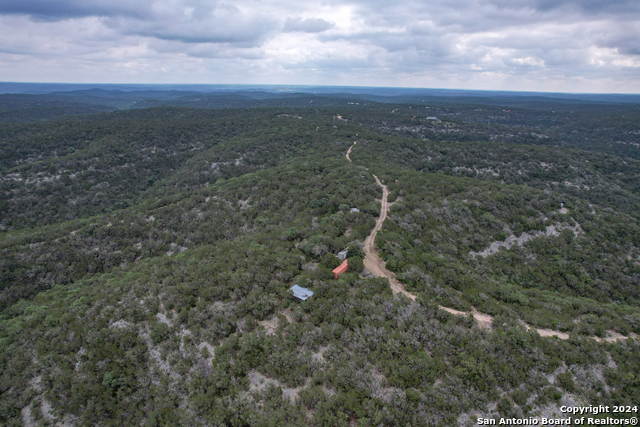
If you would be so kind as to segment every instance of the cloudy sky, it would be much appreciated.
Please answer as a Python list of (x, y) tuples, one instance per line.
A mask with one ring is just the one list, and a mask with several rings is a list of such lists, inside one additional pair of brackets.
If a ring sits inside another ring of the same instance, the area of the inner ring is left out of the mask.
[(0, 81), (107, 83), (222, 83), (390, 86), (440, 88), (640, 93), (640, 0), (422, 0), (356, 0), (344, 1), (264, 0), (207, 1), (199, 0), (0, 0)]

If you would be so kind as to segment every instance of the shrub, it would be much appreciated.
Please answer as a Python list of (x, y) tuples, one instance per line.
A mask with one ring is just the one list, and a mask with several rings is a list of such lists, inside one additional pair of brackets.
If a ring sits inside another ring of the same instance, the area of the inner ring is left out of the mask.
[(362, 272), (364, 269), (364, 264), (362, 258), (358, 257), (359, 256), (356, 256), (348, 258), (349, 271), (353, 272), (358, 273)]

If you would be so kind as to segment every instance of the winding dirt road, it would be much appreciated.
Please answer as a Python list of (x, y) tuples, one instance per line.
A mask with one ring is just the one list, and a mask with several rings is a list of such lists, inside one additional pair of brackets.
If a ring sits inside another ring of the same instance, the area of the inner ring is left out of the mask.
[(397, 279), (394, 273), (386, 269), (386, 265), (385, 261), (381, 259), (375, 240), (377, 233), (381, 230), (383, 223), (387, 217), (389, 208), (392, 204), (388, 203), (388, 196), (389, 192), (387, 186), (383, 184), (376, 175), (373, 175), (378, 185), (382, 187), (383, 191), (383, 196), (381, 200), (381, 207), (380, 216), (376, 219), (376, 224), (369, 236), (365, 239), (364, 246), (365, 257), (364, 262), (364, 267), (376, 277), (385, 277), (390, 281), (391, 288), (394, 293), (401, 293), (414, 300), (418, 297), (407, 291), (404, 284)]
[[(471, 312), (465, 312), (446, 307), (439, 306), (439, 308), (452, 314), (462, 316), (466, 316), (471, 313), (480, 327), (489, 330), (491, 330), (493, 319), (492, 315), (485, 314), (478, 311), (474, 308)], [(539, 328), (534, 328), (522, 321), (519, 322), (529, 330), (533, 329), (542, 337), (557, 337), (562, 340), (567, 340), (571, 337), (568, 333), (549, 329)], [(630, 338), (638, 339), (637, 334), (631, 333), (628, 337), (618, 333), (613, 330), (607, 330), (607, 335), (602, 338), (596, 336), (592, 336), (593, 339), (598, 342), (613, 342)]]
[[(381, 230), (383, 223), (387, 217), (389, 209), (391, 205), (388, 201), (389, 192), (387, 186), (383, 184), (376, 175), (373, 175), (377, 183), (383, 190), (383, 195), (381, 201), (381, 207), (380, 216), (377, 218), (375, 226), (367, 238), (365, 239), (364, 246), (365, 257), (363, 261), (366, 270), (376, 277), (385, 277), (390, 281), (391, 288), (394, 293), (402, 293), (414, 301), (418, 296), (406, 291), (404, 284), (397, 279), (394, 273), (386, 269), (384, 260), (381, 259), (375, 240), (377, 233)], [(355, 140), (346, 153), (346, 158), (351, 162), (350, 154), (353, 147), (357, 144)]]
[(346, 154), (346, 159), (352, 162), (352, 160), (350, 158), (350, 154), (352, 150), (352, 149), (357, 143), (357, 141), (354, 141), (354, 142), (349, 148)]
[[(364, 262), (365, 269), (369, 271), (374, 277), (384, 277), (389, 280), (391, 288), (394, 293), (401, 293), (414, 301), (417, 297), (415, 294), (407, 291), (404, 284), (397, 279), (395, 274), (385, 268), (386, 263), (379, 255), (379, 251), (375, 243), (375, 238), (382, 227), (383, 223), (387, 217), (390, 206), (394, 203), (388, 203), (388, 198), (389, 192), (387, 186), (383, 184), (375, 174), (373, 175), (377, 183), (383, 190), (380, 215), (376, 220), (376, 224), (369, 236), (365, 239), (364, 246), (365, 257)], [(481, 313), (474, 308), (471, 312), (460, 311), (447, 307), (439, 306), (439, 308), (452, 314), (462, 316), (466, 316), (472, 314), (480, 327), (485, 329), (490, 330), (493, 322), (493, 317), (487, 314)], [(555, 336), (563, 340), (569, 339), (569, 334), (564, 332), (547, 329), (537, 328), (533, 328), (529, 325), (523, 322), (522, 323), (528, 330), (535, 329), (541, 337), (550, 337)], [(605, 341), (610, 342), (627, 339), (628, 337), (622, 335), (612, 330), (608, 330), (606, 338), (595, 337), (591, 337), (599, 342)], [(357, 141), (354, 141), (346, 153), (346, 159), (351, 162), (350, 154)], [(637, 334), (630, 334), (630, 337), (638, 339)]]

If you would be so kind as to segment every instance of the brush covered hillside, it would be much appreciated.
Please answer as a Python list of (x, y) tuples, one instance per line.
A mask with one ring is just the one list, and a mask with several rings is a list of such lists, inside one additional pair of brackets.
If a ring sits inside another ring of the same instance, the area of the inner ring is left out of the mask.
[[(287, 108), (274, 96), (267, 107), (243, 109), (214, 109), (161, 106), (0, 125), (0, 425), (289, 426), (473, 426), (478, 418), (559, 416), (562, 405), (640, 405), (640, 172), (637, 106), (586, 104), (557, 118), (547, 104), (519, 105), (518, 120), (486, 123), (478, 109), (506, 111), (510, 107), (467, 103), (395, 104), (335, 97), (323, 107)], [(376, 224), (383, 192), (374, 175), (389, 189), (390, 212), (375, 240), (381, 258), (415, 299), (393, 293), (387, 278), (373, 276), (363, 268), (363, 243)], [(611, 129), (599, 140), (588, 130), (593, 116), (605, 117)], [(330, 271), (340, 263), (335, 255), (347, 247), (350, 271), (335, 279)], [(315, 292), (307, 301), (294, 300), (288, 289), (296, 283)], [(492, 316), (491, 322), (478, 323), (470, 313)], [(623, 419), (638, 413), (604, 415)]]

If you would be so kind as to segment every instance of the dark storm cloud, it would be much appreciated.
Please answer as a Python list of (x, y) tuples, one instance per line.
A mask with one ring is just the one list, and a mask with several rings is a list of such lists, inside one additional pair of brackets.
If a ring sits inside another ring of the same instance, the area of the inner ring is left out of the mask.
[(623, 22), (604, 31), (599, 32), (594, 42), (599, 46), (615, 49), (620, 53), (626, 55), (640, 55), (640, 22)]
[(310, 18), (306, 19), (296, 18), (287, 18), (284, 25), (283, 30), (285, 32), (297, 32), (316, 33), (325, 31), (334, 27), (336, 24), (317, 18), (316, 19)]
[(536, 9), (544, 11), (566, 7), (574, 8), (589, 13), (613, 13), (617, 14), (624, 13), (636, 13), (640, 11), (640, 3), (636, 0), (537, 0), (535, 3)]
[(56, 21), (89, 17), (97, 17), (103, 19), (104, 25), (119, 31), (124, 35), (136, 35), (186, 43), (208, 43), (241, 44), (248, 46), (253, 46), (260, 42), (269, 33), (278, 27), (278, 20), (270, 16), (260, 16), (243, 11), (231, 3), (219, 1), (191, 0), (176, 2), (145, 0), (141, 1), (127, 0), (66, 0), (58, 1), (36, 0), (0, 0), (0, 15), (26, 15), (36, 20), (49, 21)]
[(640, 56), (640, 41), (636, 38), (632, 38), (616, 43), (616, 48), (619, 52), (623, 54), (628, 55)]
[(106, 25), (124, 34), (132, 36), (136, 35), (170, 41), (178, 41), (188, 44), (195, 44), (208, 43), (241, 45), (248, 47), (259, 45), (269, 35), (277, 31), (279, 22), (269, 17), (264, 17), (257, 14), (245, 14), (233, 7), (210, 9), (205, 15), (191, 16), (183, 16), (172, 14), (157, 16), (149, 20), (142, 20), (125, 18), (109, 19), (105, 21)]
[(108, 1), (74, 0), (60, 0), (56, 1), (46, 0), (0, 0), (0, 14), (22, 14), (31, 16), (38, 19), (49, 20), (54, 20), (83, 17), (92, 16), (131, 16), (141, 18), (148, 16), (150, 1), (124, 1), (120, 0)]

